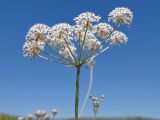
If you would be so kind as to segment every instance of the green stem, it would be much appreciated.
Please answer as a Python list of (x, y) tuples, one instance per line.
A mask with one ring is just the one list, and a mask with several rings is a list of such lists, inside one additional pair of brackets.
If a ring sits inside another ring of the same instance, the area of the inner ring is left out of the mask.
[(76, 69), (77, 69), (76, 82), (76, 88), (75, 101), (75, 120), (78, 120), (78, 112), (79, 98), (79, 88), (80, 74), (81, 66), (77, 66)]
[(93, 120), (96, 120), (96, 113), (94, 113)]

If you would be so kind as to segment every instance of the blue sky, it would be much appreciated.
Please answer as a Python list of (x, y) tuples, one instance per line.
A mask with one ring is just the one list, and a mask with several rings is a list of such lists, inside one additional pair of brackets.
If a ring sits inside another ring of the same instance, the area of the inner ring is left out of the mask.
[[(44, 109), (49, 112), (53, 108), (59, 109), (59, 117), (73, 117), (74, 113), (75, 74), (75, 70), (62, 65), (59, 65), (41, 60), (41, 59), (30, 60), (23, 57), (22, 52), (22, 47), (25, 39), (24, 39), (29, 27), (36, 23), (44, 23), (48, 25), (53, 25), (60, 22), (66, 22), (73, 24), (72, 18), (78, 15), (82, 12), (89, 11), (93, 12), (99, 15), (103, 18), (102, 21), (107, 21), (107, 16), (110, 11), (116, 7), (120, 7), (122, 6), (129, 7), (134, 13), (134, 18), (133, 23), (130, 29), (123, 27), (119, 28), (128, 35), (129, 41), (126, 46), (114, 47), (107, 52), (100, 56), (98, 58), (95, 65), (94, 74), (94, 80), (92, 94), (96, 96), (105, 95), (106, 99), (104, 104), (101, 108), (98, 115), (101, 116), (139, 116), (160, 117), (160, 93), (159, 95), (160, 87), (160, 46), (159, 34), (160, 22), (160, 16), (158, 12), (160, 11), (160, 0), (79, 0), (11, 0), (0, 0), (0, 52), (1, 56), (0, 63), (0, 112), (2, 112), (19, 115), (26, 115), (30, 113), (34, 113), (36, 109)], [(81, 77), (81, 89), (80, 104), (81, 104), (88, 86), (89, 72), (84, 68)], [(89, 102), (84, 112), (83, 116), (91, 116), (92, 114), (91, 103)]]

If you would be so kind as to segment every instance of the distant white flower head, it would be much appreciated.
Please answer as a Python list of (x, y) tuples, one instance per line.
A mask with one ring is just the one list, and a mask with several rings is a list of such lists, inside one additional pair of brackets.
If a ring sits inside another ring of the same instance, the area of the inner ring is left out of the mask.
[(24, 43), (23, 50), (23, 55), (26, 57), (33, 58), (40, 54), (44, 49), (45, 43), (42, 41), (37, 41), (33, 40), (31, 41), (27, 41)]
[(112, 30), (113, 32), (113, 27), (110, 27), (112, 26), (107, 23), (100, 23), (94, 26), (94, 32), (98, 34), (100, 36), (98, 37), (105, 38), (107, 37), (105, 36), (108, 36), (111, 32)]
[(128, 41), (128, 37), (122, 32), (116, 31), (111, 35), (111, 44), (110, 42), (111, 45), (124, 44)]
[(42, 118), (43, 117), (47, 114), (45, 110), (42, 110), (41, 113)]
[(47, 113), (44, 117), (44, 120), (50, 120), (50, 118), (48, 114)]
[(37, 110), (35, 113), (35, 115), (37, 118), (42, 117), (42, 110)]
[(104, 102), (105, 96), (103, 95), (101, 95), (101, 102)]
[(96, 101), (93, 101), (93, 109), (95, 115), (98, 111), (99, 109), (99, 104), (98, 100), (94, 100)]
[(27, 120), (33, 120), (33, 118), (32, 114), (30, 114), (27, 116)]
[(85, 28), (89, 28), (92, 27), (92, 24), (90, 23), (95, 22), (100, 22), (98, 21), (102, 18), (100, 16), (96, 16), (94, 13), (88, 12), (83, 12), (85, 13), (81, 13), (79, 16), (74, 18), (74, 22), (75, 21), (77, 25), (82, 25), (84, 29)]
[(132, 23), (133, 15), (133, 14), (130, 10), (130, 9), (123, 7), (119, 7), (121, 8), (116, 8), (111, 12), (110, 12), (108, 16), (108, 20), (111, 21), (116, 24), (123, 24), (126, 25), (124, 24), (130, 25)]
[(17, 118), (19, 119), (17, 120), (25, 120), (25, 118), (21, 116)]
[(59, 112), (58, 111), (57, 109), (52, 109), (52, 114), (55, 115)]
[(98, 101), (98, 98), (96, 97), (92, 97), (92, 101)]

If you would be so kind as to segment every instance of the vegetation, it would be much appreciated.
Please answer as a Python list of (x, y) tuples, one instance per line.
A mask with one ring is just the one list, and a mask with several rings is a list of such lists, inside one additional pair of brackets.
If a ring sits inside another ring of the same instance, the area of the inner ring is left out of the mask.
[(17, 120), (17, 117), (12, 115), (5, 114), (1, 114), (0, 112), (0, 120)]
[[(160, 120), (160, 119), (156, 119), (141, 117), (113, 117), (111, 118), (98, 118), (95, 120)], [(17, 120), (17, 116), (6, 114), (1, 114), (0, 112), (0, 120)], [(90, 118), (80, 118), (80, 120), (93, 120)], [(71, 118), (67, 118), (69, 119), (60, 119), (63, 120), (75, 120)]]

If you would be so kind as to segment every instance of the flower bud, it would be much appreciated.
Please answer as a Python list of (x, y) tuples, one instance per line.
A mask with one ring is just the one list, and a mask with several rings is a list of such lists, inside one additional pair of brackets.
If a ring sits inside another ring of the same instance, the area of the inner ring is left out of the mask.
[(103, 94), (101, 97), (101, 102), (105, 102), (104, 101), (105, 96)]

